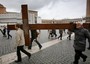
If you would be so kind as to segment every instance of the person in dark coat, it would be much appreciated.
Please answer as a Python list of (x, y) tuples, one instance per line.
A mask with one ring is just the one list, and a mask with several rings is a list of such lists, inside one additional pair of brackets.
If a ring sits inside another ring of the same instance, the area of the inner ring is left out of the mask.
[(7, 32), (8, 40), (10, 36), (12, 39), (12, 36), (10, 35), (10, 31), (7, 27)]
[(73, 64), (78, 64), (79, 62), (80, 56), (83, 60), (83, 62), (85, 62), (87, 58), (87, 56), (81, 52), (85, 51), (86, 45), (86, 38), (88, 38), (88, 42), (90, 43), (90, 34), (88, 30), (83, 27), (83, 24), (79, 23), (78, 24), (77, 22), (76, 27), (73, 31), (75, 34), (74, 46), (73, 44), (75, 51), (75, 55)]
[(56, 30), (54, 29), (52, 29), (52, 35), (55, 35), (55, 39), (57, 37)]
[(39, 34), (36, 30), (31, 30), (31, 42), (29, 47), (28, 45), (28, 49), (31, 49), (32, 47), (32, 42), (35, 41), (38, 45), (40, 50), (42, 47), (42, 45), (38, 42), (37, 38)]
[(71, 35), (72, 33), (69, 29), (67, 33), (68, 35), (67, 39), (71, 40)]
[(49, 35), (48, 36), (49, 39), (50, 37), (54, 35), (52, 35), (52, 30), (48, 30)]
[(62, 40), (63, 30), (64, 29), (59, 29), (59, 34), (61, 35), (58, 36), (58, 40), (60, 37), (60, 40)]
[(6, 37), (6, 27), (4, 25), (3, 33), (3, 37)]

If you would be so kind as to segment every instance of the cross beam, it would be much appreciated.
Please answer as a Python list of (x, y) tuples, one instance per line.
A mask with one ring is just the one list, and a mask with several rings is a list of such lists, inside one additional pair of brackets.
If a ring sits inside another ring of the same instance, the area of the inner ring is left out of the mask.
[[(29, 30), (32, 30), (37, 29), (35, 30), (40, 29), (47, 29), (45, 30), (50, 29), (73, 29), (75, 26), (75, 24), (66, 23), (60, 24), (28, 24), (28, 12), (27, 5), (22, 5), (22, 18), (23, 24), (22, 24), (24, 32), (25, 41), (25, 45), (28, 46), (30, 43)], [(15, 30), (15, 25), (8, 25), (8, 27), (7, 25), (8, 29), (13, 30)], [(88, 29), (90, 29), (90, 23), (84, 23), (84, 27)]]
[[(43, 30), (52, 29), (73, 29), (76, 25), (77, 24), (64, 23), (60, 24), (29, 24), (29, 30), (32, 30), (37, 29), (35, 30), (39, 29)], [(84, 23), (83, 26), (85, 28), (90, 29), (90, 23)], [(11, 30), (15, 30), (15, 25), (8, 25), (8, 28)], [(22, 24), (22, 26), (23, 26), (23, 25)]]

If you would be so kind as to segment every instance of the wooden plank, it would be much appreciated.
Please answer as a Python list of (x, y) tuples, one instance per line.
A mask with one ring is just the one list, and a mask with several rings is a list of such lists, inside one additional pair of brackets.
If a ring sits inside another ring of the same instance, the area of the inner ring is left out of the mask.
[(75, 24), (69, 24), (66, 23), (62, 24), (29, 24), (29, 28), (33, 30), (34, 29), (43, 29), (41, 30), (50, 29), (73, 29), (75, 26)]
[[(75, 26), (75, 24), (64, 23), (62, 24), (29, 24), (29, 30), (38, 29), (44, 30), (49, 29), (73, 29)], [(84, 23), (83, 26), (88, 29), (90, 29), (90, 23)], [(14, 30), (14, 28), (15, 30), (14, 25), (8, 25), (8, 28), (12, 30)]]
[(30, 40), (29, 31), (28, 18), (28, 10), (27, 5), (22, 5), (22, 18), (23, 26), (22, 24), (24, 32), (25, 44), (26, 46), (30, 45)]

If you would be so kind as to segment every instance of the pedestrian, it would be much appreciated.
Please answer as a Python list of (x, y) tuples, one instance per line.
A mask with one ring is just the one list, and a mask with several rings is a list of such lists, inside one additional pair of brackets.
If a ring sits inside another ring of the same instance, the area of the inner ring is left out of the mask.
[(55, 39), (57, 37), (56, 30), (54, 29), (52, 29), (52, 35), (55, 35)]
[(67, 39), (71, 40), (71, 35), (72, 33), (69, 29), (67, 33), (68, 35)]
[(48, 30), (49, 34), (48, 38), (53, 37), (52, 30)]
[(38, 30), (31, 30), (31, 42), (29, 47), (28, 45), (28, 49), (31, 49), (32, 47), (32, 42), (35, 41), (38, 45), (40, 50), (42, 47), (42, 45), (38, 42), (37, 38), (39, 34), (37, 31)]
[(4, 25), (3, 32), (3, 37), (6, 37), (6, 27)]
[(59, 34), (61, 35), (58, 36), (58, 40), (60, 37), (60, 40), (62, 40), (63, 30), (64, 29), (59, 29)]
[(11, 36), (10, 31), (7, 27), (7, 32), (8, 40), (10, 36), (12, 39), (12, 34)]
[(85, 62), (87, 58), (87, 56), (81, 52), (84, 52), (86, 47), (86, 38), (88, 38), (90, 44), (90, 34), (88, 30), (84, 28), (82, 23), (78, 22), (77, 24), (76, 22), (76, 28), (72, 31), (75, 33), (74, 46), (73, 44), (75, 51), (75, 55), (73, 64), (78, 64), (79, 62), (80, 56), (83, 60), (83, 62)]
[(23, 31), (21, 28), (21, 25), (20, 24), (16, 24), (16, 28), (15, 26), (16, 30), (16, 38), (17, 50), (17, 60), (15, 62), (17, 63), (22, 61), (21, 54), (21, 52), (19, 51), (21, 51), (26, 54), (29, 58), (30, 60), (31, 54), (32, 53), (27, 52), (24, 48), (25, 43)]

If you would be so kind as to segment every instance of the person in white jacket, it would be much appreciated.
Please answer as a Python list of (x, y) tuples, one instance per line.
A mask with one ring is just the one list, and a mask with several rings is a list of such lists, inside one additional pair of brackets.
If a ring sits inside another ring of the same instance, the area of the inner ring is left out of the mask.
[(27, 52), (24, 48), (25, 43), (23, 31), (21, 28), (21, 25), (20, 24), (16, 24), (16, 28), (15, 26), (16, 30), (16, 39), (17, 51), (17, 60), (14, 62), (21, 62), (22, 60), (20, 51), (21, 51), (26, 54), (29, 58), (30, 60), (31, 54), (32, 53)]

